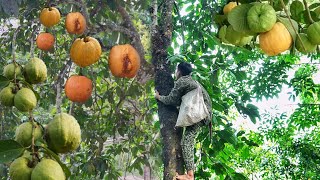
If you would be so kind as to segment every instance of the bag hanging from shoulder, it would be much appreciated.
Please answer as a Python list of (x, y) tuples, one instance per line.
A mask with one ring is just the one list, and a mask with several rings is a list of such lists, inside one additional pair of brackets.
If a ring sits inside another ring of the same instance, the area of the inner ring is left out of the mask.
[(199, 122), (204, 119), (209, 115), (209, 112), (204, 102), (202, 91), (200, 86), (198, 83), (198, 87), (195, 89), (182, 96), (182, 101), (180, 107), (178, 118), (175, 126), (182, 127), (190, 126), (194, 124)]

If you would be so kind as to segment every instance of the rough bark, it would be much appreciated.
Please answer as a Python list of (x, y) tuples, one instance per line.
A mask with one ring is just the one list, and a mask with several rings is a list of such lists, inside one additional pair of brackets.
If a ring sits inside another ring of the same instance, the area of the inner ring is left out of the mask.
[[(173, 0), (165, 0), (160, 8), (159, 16), (154, 24), (152, 31), (152, 60), (155, 70), (155, 87), (161, 95), (167, 95), (174, 86), (174, 81), (171, 75), (172, 73), (170, 69), (170, 63), (167, 58), (168, 56), (167, 48), (171, 45), (172, 33), (173, 28), (172, 23), (172, 18)], [(175, 129), (175, 125), (178, 113), (177, 108), (172, 106), (167, 106), (160, 102), (158, 102), (158, 112), (160, 123), (160, 130), (162, 138), (163, 144), (163, 148), (164, 176), (165, 180), (173, 180), (176, 172), (177, 171), (181, 173), (183, 168), (182, 169), (181, 149), (180, 145), (181, 135), (181, 129)], [(153, 10), (156, 11), (157, 9), (157, 5), (155, 5)], [(158, 2), (154, 1), (155, 4)]]

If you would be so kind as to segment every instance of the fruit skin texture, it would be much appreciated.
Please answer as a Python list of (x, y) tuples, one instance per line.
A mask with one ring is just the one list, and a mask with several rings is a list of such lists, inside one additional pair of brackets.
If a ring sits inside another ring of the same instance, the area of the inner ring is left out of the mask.
[(311, 43), (316, 45), (320, 45), (320, 21), (316, 22), (310, 25), (307, 29), (307, 34), (308, 38)]
[(71, 46), (70, 55), (71, 58), (74, 63), (81, 67), (85, 67), (95, 63), (99, 60), (100, 57), (102, 52), (100, 44), (95, 38), (90, 37), (86, 37), (84, 38), (77, 38)]
[(10, 86), (3, 88), (0, 92), (0, 100), (1, 104), (5, 106), (12, 107), (14, 104), (14, 99), (15, 95), (13, 91), (14, 89), (11, 87)]
[(46, 138), (49, 149), (50, 149), (57, 153), (66, 153), (74, 150), (78, 148), (80, 144), (81, 140), (81, 132), (80, 127), (76, 119), (72, 116), (66, 113), (61, 113), (56, 115), (52, 121), (48, 124), (47, 129), (47, 134)]
[(276, 22), (276, 13), (272, 6), (269, 5), (265, 3), (260, 3), (256, 4), (248, 10), (247, 19), (250, 30), (257, 33), (264, 32), (271, 30), (274, 25)]
[(26, 81), (32, 84), (35, 84), (40, 83), (46, 80), (47, 76), (47, 68), (45, 63), (40, 59), (35, 57), (36, 58), (31, 59), (25, 66), (24, 68), (25, 70), (25, 77)]
[(74, 102), (84, 102), (88, 100), (91, 96), (92, 90), (92, 81), (88, 78), (84, 76), (80, 76), (74, 75), (75, 76), (71, 76), (67, 81), (65, 85), (65, 91), (66, 95), (69, 99), (70, 100)]
[(9, 170), (9, 175), (11, 179), (12, 180), (31, 180), (31, 176), (33, 169), (33, 168), (28, 167), (28, 165), (30, 161), (28, 158), (22, 157), (20, 157), (16, 159), (11, 163)]
[(126, 45), (117, 45), (112, 47), (109, 54), (108, 64), (112, 74), (117, 77), (124, 77), (131, 78), (135, 77), (140, 67), (140, 57), (138, 53), (134, 47), (129, 44), (124, 44)]
[(43, 33), (43, 32), (39, 34), (36, 40), (37, 47), (42, 50), (47, 51), (51, 49), (54, 45), (55, 39), (53, 35), (49, 33)]
[(265, 53), (270, 56), (274, 56), (279, 54), (287, 50), (292, 46), (293, 40), (289, 32), (285, 26), (281, 22), (277, 22), (270, 31), (264, 33), (260, 33), (259, 37), (259, 41), (260, 47), (263, 51)]
[[(17, 127), (15, 134), (15, 141), (19, 142), (22, 146), (27, 147), (31, 145), (32, 141), (32, 123), (30, 122), (25, 122)], [(35, 127), (34, 128), (34, 139), (35, 141), (40, 138), (42, 137), (42, 132), (41, 128), (38, 124), (34, 123)]]
[(221, 27), (218, 33), (219, 38), (220, 38), (223, 43), (229, 43), (226, 39), (227, 26), (225, 25)]
[(37, 99), (33, 91), (27, 88), (23, 88), (19, 90), (14, 97), (14, 104), (17, 109), (23, 112), (27, 112), (31, 110), (35, 107), (37, 103)]
[(62, 168), (61, 167), (58, 162), (55, 161), (50, 159), (43, 158), (35, 167), (31, 175), (31, 180), (65, 180), (66, 178)]
[(223, 11), (224, 14), (228, 14), (233, 8), (237, 6), (237, 3), (235, 2), (229, 2), (228, 4), (224, 6)]
[[(299, 34), (301, 38), (302, 42), (301, 42), (299, 38), (296, 39), (296, 43), (295, 45), (297, 46), (295, 46), (298, 51), (304, 54), (310, 53), (316, 50), (317, 45), (311, 43), (309, 40), (307, 35), (302, 33), (299, 33)], [(304, 45), (305, 49), (303, 48)], [(303, 46), (302, 45), (303, 43)]]
[(252, 40), (253, 36), (249, 36), (243, 33), (235, 31), (231, 25), (229, 25), (226, 30), (226, 34), (225, 39), (230, 43), (237, 46), (243, 46), (247, 44)]
[(41, 11), (40, 16), (40, 20), (41, 24), (42, 24), (46, 27), (51, 27), (59, 23), (61, 16), (59, 10), (54, 7), (49, 7), (51, 8), (45, 8)]
[(12, 64), (9, 64), (5, 66), (3, 71), (3, 75), (10, 80), (14, 79), (15, 73), (16, 75), (16, 77), (21, 74), (21, 67), (18, 65), (14, 63), (10, 63)]
[(73, 13), (68, 13), (67, 18), (66, 16), (65, 26), (67, 30), (68, 33), (73, 34), (81, 34), (85, 31), (86, 27), (86, 20), (84, 16), (79, 12), (71, 12)]

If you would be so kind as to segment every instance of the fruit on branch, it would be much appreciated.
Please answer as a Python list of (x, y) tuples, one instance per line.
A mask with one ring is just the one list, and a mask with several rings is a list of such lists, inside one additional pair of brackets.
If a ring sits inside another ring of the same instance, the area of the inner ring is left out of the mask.
[(68, 13), (68, 15), (66, 17), (65, 26), (67, 30), (68, 33), (73, 34), (81, 34), (85, 31), (86, 27), (86, 20), (84, 16), (79, 12), (70, 12), (72, 13)]
[(311, 43), (318, 45), (320, 45), (320, 21), (316, 22), (315, 22), (308, 27), (307, 29), (307, 33), (308, 39), (309, 39)]
[(37, 103), (37, 99), (33, 91), (27, 88), (23, 88), (19, 90), (14, 97), (14, 106), (19, 110), (23, 112), (27, 112), (33, 110)]
[(42, 50), (47, 51), (51, 49), (54, 45), (55, 39), (53, 35), (49, 33), (45, 33), (44, 32), (40, 33), (37, 37), (36, 42), (38, 48)]
[(270, 31), (264, 33), (260, 33), (259, 37), (259, 41), (260, 47), (264, 53), (265, 53), (270, 56), (278, 55), (279, 54), (287, 50), (292, 46), (293, 40), (289, 32), (285, 26), (285, 25), (280, 22), (277, 22)]
[(12, 107), (14, 104), (14, 96), (15, 98), (14, 88), (9, 86), (4, 88), (0, 91), (0, 100), (1, 104), (5, 106)]
[(52, 121), (50, 121), (47, 127), (46, 136), (46, 140), (49, 148), (55, 152), (58, 153), (66, 153), (74, 150), (78, 148), (80, 144), (81, 140), (81, 132), (80, 127), (76, 119), (72, 116), (66, 113), (61, 113), (56, 115)]
[(61, 18), (60, 13), (58, 9), (54, 7), (48, 7), (50, 8), (45, 8), (41, 11), (40, 16), (40, 20), (41, 24), (42, 24), (46, 27), (51, 27), (59, 23), (60, 19)]
[(11, 163), (11, 164), (9, 168), (9, 175), (11, 179), (12, 180), (30, 180), (33, 169), (32, 167), (29, 167), (31, 163), (31, 162), (28, 158), (24, 157), (20, 157), (16, 159)]
[(112, 74), (117, 77), (124, 77), (131, 78), (135, 77), (140, 67), (140, 57), (138, 53), (134, 47), (129, 44), (124, 44), (126, 45), (117, 45), (112, 47), (109, 54), (108, 64)]
[(247, 19), (250, 30), (257, 33), (264, 32), (271, 30), (274, 25), (276, 22), (276, 13), (272, 6), (268, 5), (270, 4), (262, 3), (256, 3), (250, 8), (247, 14)]
[(29, 61), (28, 62), (25, 66), (24, 69), (25, 69), (24, 74), (26, 81), (31, 84), (35, 84), (40, 83), (46, 80), (47, 76), (47, 68), (45, 63), (40, 59), (35, 57)]
[(237, 6), (237, 3), (235, 2), (229, 2), (228, 4), (224, 6), (223, 11), (224, 14), (228, 14), (233, 8)]
[[(27, 147), (31, 145), (32, 143), (32, 128), (33, 130), (32, 123), (30, 122), (26, 122), (18, 126), (15, 132), (15, 141), (19, 142), (22, 146)], [(40, 138), (42, 137), (42, 130), (40, 126), (36, 123), (34, 123), (34, 142)]]
[(314, 44), (309, 40), (307, 35), (303, 33), (299, 33), (300, 36), (302, 41), (301, 42), (299, 38), (296, 39), (296, 41), (295, 46), (298, 51), (304, 54), (310, 53), (316, 50), (317, 45)]
[(68, 99), (74, 102), (84, 102), (88, 100), (91, 96), (92, 90), (92, 81), (88, 78), (84, 76), (73, 75), (75, 76), (71, 76), (66, 82), (65, 87), (65, 92)]
[(239, 46), (243, 46), (247, 44), (252, 40), (253, 36), (245, 35), (247, 34), (235, 31), (231, 25), (229, 25), (226, 30), (226, 34), (225, 39), (226, 37), (226, 41), (234, 45)]
[(71, 47), (70, 54), (70, 56), (73, 62), (79, 66), (81, 67), (85, 67), (95, 63), (99, 60), (100, 57), (102, 52), (100, 44), (95, 38), (91, 37), (87, 36), (89, 37), (81, 38), (77, 38), (73, 43)]
[(3, 71), (3, 75), (10, 80), (14, 79), (15, 77), (15, 73), (16, 75), (16, 77), (21, 74), (21, 68), (18, 64), (14, 63), (10, 63), (12, 64), (9, 64), (5, 66)]
[(35, 167), (31, 175), (31, 180), (65, 180), (66, 178), (64, 172), (59, 163), (51, 159), (43, 158)]
[(230, 43), (226, 40), (227, 26), (225, 25), (221, 27), (218, 33), (218, 35), (222, 42), (225, 43), (229, 44)]

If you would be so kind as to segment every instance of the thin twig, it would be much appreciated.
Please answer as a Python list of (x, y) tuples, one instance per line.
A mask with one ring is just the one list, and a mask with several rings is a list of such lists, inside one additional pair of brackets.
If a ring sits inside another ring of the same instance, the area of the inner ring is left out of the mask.
[(14, 66), (14, 82), (17, 86), (16, 73), (16, 65), (17, 65), (16, 61), (16, 57), (15, 53), (16, 49), (16, 41), (17, 35), (19, 31), (21, 26), (19, 26), (14, 33), (12, 43), (12, 55), (13, 61), (12, 59)]
[(280, 0), (283, 8), (286, 14), (287, 18), (288, 18), (291, 25), (293, 29), (301, 43), (304, 50), (306, 51), (306, 49), (298, 32), (295, 28), (290, 17), (287, 9), (286, 8), (285, 4), (283, 0)]
[(309, 20), (310, 20), (311, 24), (314, 23), (314, 20), (313, 20), (311, 15), (310, 12), (308, 5), (306, 0), (303, 0), (306, 11), (307, 11)]
[(34, 135), (35, 127), (36, 129), (34, 122), (35, 124), (33, 116), (32, 111), (29, 111), (29, 120), (31, 121), (32, 125), (32, 140), (31, 144), (32, 154), (32, 158), (33, 162), (34, 162), (36, 158), (35, 153), (35, 139)]

